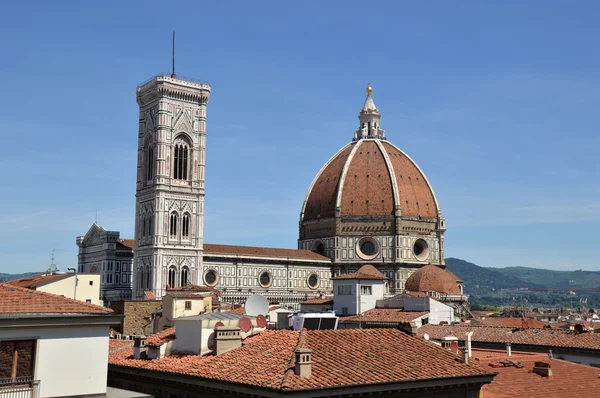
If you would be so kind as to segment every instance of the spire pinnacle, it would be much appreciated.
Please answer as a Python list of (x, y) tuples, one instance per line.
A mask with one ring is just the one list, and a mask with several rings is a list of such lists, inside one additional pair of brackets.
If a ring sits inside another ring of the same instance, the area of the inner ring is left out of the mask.
[(385, 132), (380, 128), (379, 123), (381, 116), (378, 109), (375, 104), (371, 94), (373, 90), (370, 81), (366, 89), (367, 97), (359, 115), (360, 127), (354, 134), (354, 140), (365, 139), (385, 139)]

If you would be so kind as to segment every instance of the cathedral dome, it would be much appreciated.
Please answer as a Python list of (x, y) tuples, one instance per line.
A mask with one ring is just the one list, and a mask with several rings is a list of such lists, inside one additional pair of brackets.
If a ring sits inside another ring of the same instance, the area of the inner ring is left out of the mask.
[(413, 273), (407, 280), (405, 284), (405, 290), (413, 292), (430, 292), (432, 291), (445, 294), (462, 294), (461, 286), (462, 282), (458, 277), (451, 272), (443, 269), (435, 265), (426, 265)]
[(320, 170), (309, 189), (302, 208), (301, 222), (321, 220), (334, 217), (355, 216), (381, 216), (386, 215), (422, 219), (438, 219), (439, 207), (432, 188), (424, 174), (413, 160), (397, 147), (386, 140), (385, 133), (379, 126), (380, 114), (373, 101), (369, 85), (367, 98), (359, 117), (361, 123), (360, 128), (354, 135), (354, 140), (338, 151)]

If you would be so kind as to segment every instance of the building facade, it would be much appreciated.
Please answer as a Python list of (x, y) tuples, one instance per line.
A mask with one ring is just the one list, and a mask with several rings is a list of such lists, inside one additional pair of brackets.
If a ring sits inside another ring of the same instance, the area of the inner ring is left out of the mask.
[(69, 273), (65, 274), (50, 272), (43, 274), (30, 276), (8, 282), (11, 285), (35, 290), (75, 299), (84, 302), (96, 305), (103, 305), (102, 301), (100, 297), (100, 282), (101, 278), (100, 274), (77, 273)]
[(322, 253), (332, 259), (334, 275), (353, 272), (365, 264), (373, 264), (391, 280), (388, 289), (391, 294), (401, 292), (409, 275), (423, 265), (432, 264), (444, 267), (444, 233), (446, 229), (445, 221), (432, 188), (425, 175), (414, 161), (388, 140), (380, 125), (381, 116), (373, 100), (369, 85), (365, 103), (359, 115), (359, 128), (354, 134), (352, 141), (336, 153), (320, 170), (310, 186), (301, 210), (298, 247)]
[(121, 239), (118, 231), (107, 231), (95, 222), (85, 235), (77, 237), (76, 242), (79, 248), (78, 257), (78, 273), (100, 274), (100, 298), (105, 303), (110, 301), (127, 299), (131, 298), (133, 253), (133, 241), (129, 239)]
[(206, 119), (206, 108), (210, 98), (210, 88), (209, 84), (178, 79), (174, 74), (170, 76), (156, 76), (137, 88), (137, 102), (139, 107), (138, 158), (137, 167), (134, 274), (133, 283), (134, 298), (141, 297), (144, 290), (151, 290), (156, 297), (162, 297), (167, 285), (173, 287), (188, 283), (197, 284), (201, 283), (203, 240)]

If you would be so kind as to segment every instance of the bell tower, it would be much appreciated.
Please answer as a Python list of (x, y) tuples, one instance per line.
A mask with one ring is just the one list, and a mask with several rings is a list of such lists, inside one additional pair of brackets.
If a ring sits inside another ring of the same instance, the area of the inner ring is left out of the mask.
[(139, 107), (138, 157), (137, 168), (134, 264), (133, 269), (133, 298), (142, 298), (144, 291), (150, 291), (158, 298), (162, 297), (167, 285), (173, 287), (200, 283), (203, 249), (205, 158), (206, 130), (206, 108), (210, 98), (211, 87), (206, 83), (178, 78), (174, 72), (170, 75), (158, 75), (137, 87), (136, 96)]

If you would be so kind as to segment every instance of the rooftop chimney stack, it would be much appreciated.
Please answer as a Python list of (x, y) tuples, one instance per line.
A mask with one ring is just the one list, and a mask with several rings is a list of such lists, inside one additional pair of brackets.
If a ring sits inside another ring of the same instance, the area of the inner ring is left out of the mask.
[(469, 362), (469, 351), (467, 347), (463, 347), (461, 348), (462, 358), (462, 362), (466, 364), (470, 363)]
[(508, 357), (511, 357), (511, 343), (506, 343), (506, 353)]
[(552, 370), (550, 364), (546, 362), (536, 361), (534, 365), (533, 372), (539, 375), (544, 377), (548, 377), (552, 376)]
[(134, 339), (134, 358), (137, 359), (146, 359), (147, 355), (146, 348), (146, 337), (144, 336), (135, 336)]
[(472, 355), (471, 342), (471, 340), (473, 333), (472, 331), (466, 334), (466, 346), (469, 359)]
[(214, 353), (218, 356), (233, 349), (241, 347), (242, 339), (241, 332), (239, 327), (223, 326), (219, 326), (214, 329), (215, 337), (215, 348)]
[(306, 378), (311, 377), (312, 373), (312, 350), (305, 348), (297, 348), (295, 351), (295, 374), (302, 378)]

